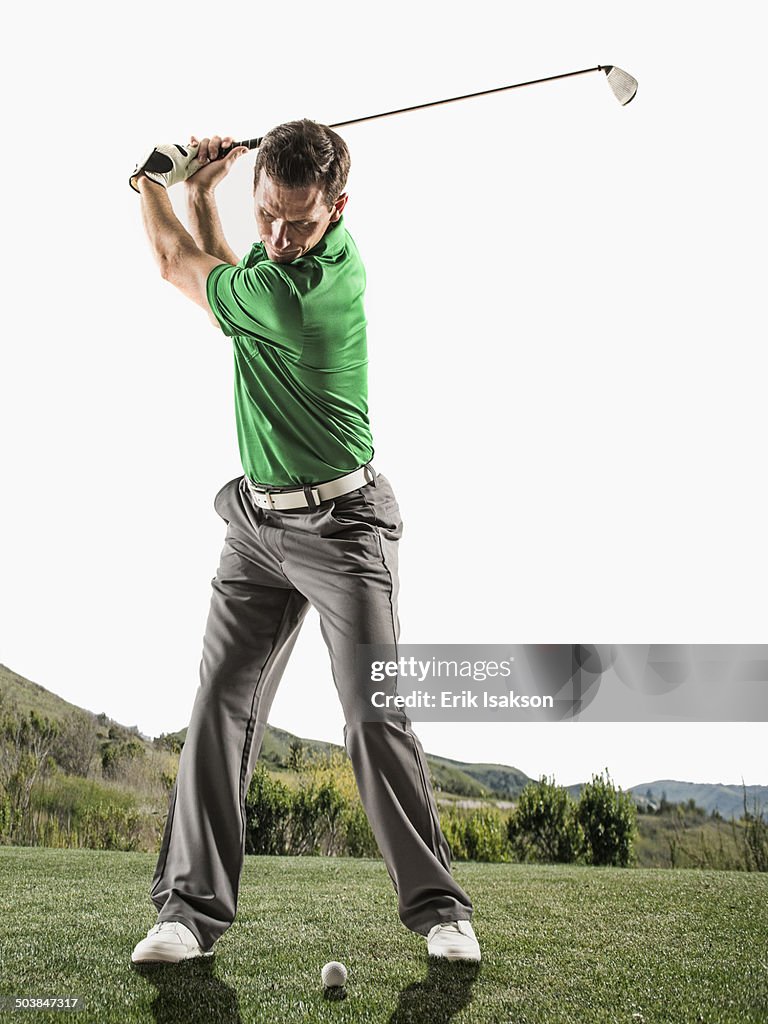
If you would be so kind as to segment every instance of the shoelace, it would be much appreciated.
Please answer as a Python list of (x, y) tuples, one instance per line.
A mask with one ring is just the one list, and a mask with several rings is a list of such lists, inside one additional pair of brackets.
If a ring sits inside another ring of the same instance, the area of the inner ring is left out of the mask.
[(464, 934), (461, 930), (457, 922), (447, 922), (437, 926), (430, 932), (428, 937), (430, 941), (434, 939), (439, 935), (444, 933), (444, 931), (449, 930), (459, 934)]
[(177, 922), (161, 922), (152, 930), (156, 933), (160, 933), (163, 929), (167, 930), (171, 930), (179, 934), (175, 926)]

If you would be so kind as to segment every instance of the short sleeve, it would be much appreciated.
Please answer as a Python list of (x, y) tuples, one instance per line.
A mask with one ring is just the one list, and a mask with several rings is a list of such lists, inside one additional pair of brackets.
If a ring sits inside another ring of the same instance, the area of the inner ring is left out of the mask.
[(270, 264), (258, 264), (252, 267), (245, 267), (220, 264), (213, 268), (207, 279), (206, 290), (208, 303), (222, 330), (228, 336), (243, 336), (261, 341), (295, 355), (300, 355), (303, 346), (300, 303), (290, 280), (281, 274), (278, 268)]

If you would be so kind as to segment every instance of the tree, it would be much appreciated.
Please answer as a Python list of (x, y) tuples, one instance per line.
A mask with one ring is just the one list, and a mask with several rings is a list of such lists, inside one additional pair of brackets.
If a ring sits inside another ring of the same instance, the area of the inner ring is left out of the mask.
[(566, 863), (577, 860), (581, 843), (580, 829), (574, 817), (574, 806), (566, 788), (555, 785), (554, 778), (548, 779), (544, 776), (537, 782), (531, 782), (524, 788), (508, 820), (508, 834), (511, 845), (517, 856), (524, 860)]
[(596, 865), (628, 866), (632, 858), (634, 841), (637, 833), (637, 811), (631, 795), (615, 787), (606, 768), (605, 775), (593, 775), (592, 780), (583, 787), (576, 808), (576, 816), (583, 833), (585, 854), (589, 863)]

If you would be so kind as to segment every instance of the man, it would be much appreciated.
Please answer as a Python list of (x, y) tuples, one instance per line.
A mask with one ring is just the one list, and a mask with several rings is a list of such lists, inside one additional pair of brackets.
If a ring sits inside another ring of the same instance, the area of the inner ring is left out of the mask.
[[(245, 149), (217, 136), (189, 145), (160, 147), (135, 171), (130, 183), (140, 193), (145, 227), (163, 277), (196, 302), (232, 341), (235, 361), (235, 410), (243, 473), (218, 492), (213, 507), (228, 525), (204, 637), (200, 679), (151, 890), (159, 921), (133, 951), (133, 962), (174, 962), (206, 954), (234, 920), (245, 846), (245, 800), (275, 692), (310, 603), (318, 612), (346, 722), (344, 736), (362, 801), (398, 896), (399, 917), (408, 928), (427, 937), (428, 954), (455, 959), (481, 958), (471, 922), (472, 903), (450, 874), (450, 851), (442, 833), (423, 750), (404, 713), (396, 709), (375, 720), (363, 709), (364, 682), (356, 665), (358, 644), (395, 644), (399, 636), (397, 546), (403, 526), (390, 482), (371, 467), (373, 448), (367, 410), (367, 356), (363, 299), (365, 276), (359, 254), (343, 223), (350, 155), (342, 138), (326, 127), (305, 119), (276, 127), (264, 138), (257, 154), (254, 176), (255, 214), (260, 240), (240, 262), (225, 241), (213, 193)], [(175, 217), (166, 188), (185, 180), (191, 235)]]

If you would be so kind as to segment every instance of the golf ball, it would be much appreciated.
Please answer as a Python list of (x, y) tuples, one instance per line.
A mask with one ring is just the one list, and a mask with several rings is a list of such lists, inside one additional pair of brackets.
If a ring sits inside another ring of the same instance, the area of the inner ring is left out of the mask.
[(340, 987), (346, 984), (347, 976), (347, 970), (343, 963), (332, 961), (324, 965), (321, 972), (321, 976), (324, 986), (329, 987)]

